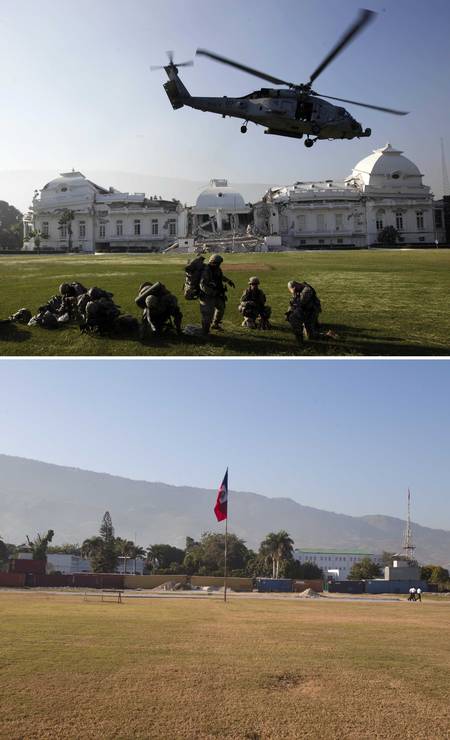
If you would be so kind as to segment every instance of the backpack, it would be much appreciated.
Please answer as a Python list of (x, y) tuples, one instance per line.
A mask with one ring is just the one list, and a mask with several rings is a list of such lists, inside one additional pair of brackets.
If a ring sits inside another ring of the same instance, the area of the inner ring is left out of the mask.
[(186, 300), (194, 300), (200, 297), (200, 283), (204, 266), (204, 257), (200, 255), (189, 262), (185, 268), (184, 296)]
[(154, 283), (146, 283), (141, 286), (139, 293), (135, 300), (137, 306), (142, 309), (146, 309), (146, 301), (147, 297), (152, 296), (159, 296), (166, 292), (165, 286), (159, 282)]
[(138, 320), (134, 317), (128, 314), (121, 314), (115, 319), (114, 324), (114, 330), (118, 335), (125, 336), (136, 335), (139, 329), (139, 324)]

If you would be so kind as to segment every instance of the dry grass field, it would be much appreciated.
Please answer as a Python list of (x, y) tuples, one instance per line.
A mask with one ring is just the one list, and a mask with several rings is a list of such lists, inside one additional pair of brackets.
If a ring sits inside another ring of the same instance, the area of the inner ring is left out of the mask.
[(231, 599), (225, 606), (220, 599), (127, 599), (124, 604), (84, 602), (81, 596), (5, 593), (0, 594), (1, 695), (0, 736), (9, 740), (40, 738), (240, 738), (250, 740), (274, 738), (398, 738), (448, 738), (450, 734), (449, 688), (450, 684), (450, 608), (447, 604), (340, 602), (336, 599), (301, 600)]

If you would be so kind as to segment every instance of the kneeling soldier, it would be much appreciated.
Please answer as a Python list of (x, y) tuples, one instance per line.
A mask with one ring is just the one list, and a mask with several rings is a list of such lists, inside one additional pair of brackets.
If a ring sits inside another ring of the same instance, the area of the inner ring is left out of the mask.
[(171, 328), (174, 323), (177, 334), (181, 335), (181, 330), (182, 314), (180, 310), (176, 296), (171, 293), (161, 282), (152, 283), (145, 283), (140, 287), (138, 297), (134, 300), (138, 306), (143, 309), (143, 336), (148, 326), (156, 335), (162, 335), (165, 330)]
[(266, 304), (266, 297), (263, 291), (259, 287), (260, 281), (258, 277), (254, 276), (249, 279), (248, 283), (249, 287), (244, 292), (241, 297), (238, 309), (244, 317), (242, 324), (243, 327), (250, 328), (271, 329), (269, 321), (271, 313), (271, 307)]
[(308, 338), (317, 338), (319, 334), (319, 328), (318, 317), (321, 311), (321, 304), (314, 288), (305, 282), (289, 281), (288, 288), (292, 296), (290, 303), (290, 309), (286, 314), (286, 318), (289, 322), (297, 338), (299, 344), (303, 344), (303, 333), (304, 329)]

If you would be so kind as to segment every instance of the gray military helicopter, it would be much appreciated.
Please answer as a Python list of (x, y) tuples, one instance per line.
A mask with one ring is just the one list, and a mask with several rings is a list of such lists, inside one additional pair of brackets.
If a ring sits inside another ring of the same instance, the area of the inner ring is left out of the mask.
[(376, 15), (373, 11), (362, 9), (354, 22), (313, 73), (307, 83), (297, 84), (269, 75), (247, 66), (204, 49), (197, 49), (197, 55), (201, 55), (259, 77), (275, 85), (284, 85), (285, 89), (263, 88), (242, 97), (192, 97), (178, 76), (178, 67), (193, 65), (193, 61), (175, 64), (172, 52), (168, 52), (169, 64), (162, 67), (154, 67), (150, 69), (164, 69), (170, 80), (163, 85), (174, 109), (179, 109), (185, 105), (193, 108), (218, 114), (243, 119), (244, 123), (239, 130), (246, 134), (248, 121), (267, 127), (264, 134), (276, 135), (301, 139), (305, 135), (305, 146), (309, 148), (318, 140), (350, 139), (371, 136), (371, 129), (365, 128), (343, 108), (327, 102), (325, 98), (398, 115), (406, 115), (406, 112), (317, 93), (312, 88), (312, 84), (325, 69), (336, 57)]

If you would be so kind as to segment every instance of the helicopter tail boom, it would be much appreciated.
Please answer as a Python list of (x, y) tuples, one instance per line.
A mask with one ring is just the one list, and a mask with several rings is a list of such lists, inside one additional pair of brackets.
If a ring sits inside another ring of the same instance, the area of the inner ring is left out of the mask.
[(190, 94), (178, 75), (178, 71), (175, 65), (171, 64), (164, 68), (165, 69), (169, 78), (169, 80), (164, 84), (164, 88), (173, 108), (178, 109), (184, 106), (185, 102), (191, 97)]

